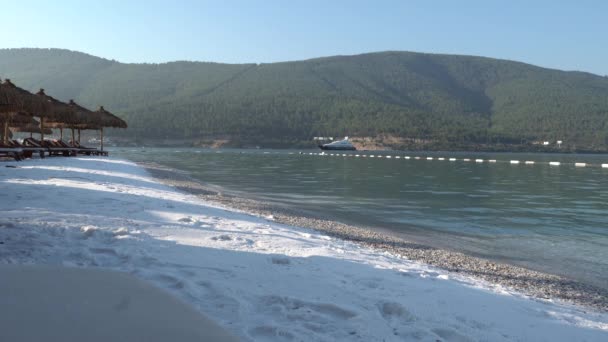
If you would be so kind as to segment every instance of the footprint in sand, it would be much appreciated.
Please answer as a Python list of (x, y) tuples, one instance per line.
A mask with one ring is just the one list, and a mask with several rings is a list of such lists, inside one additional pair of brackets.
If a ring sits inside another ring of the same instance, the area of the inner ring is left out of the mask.
[(248, 335), (254, 340), (262, 340), (266, 339), (275, 340), (294, 340), (294, 335), (287, 331), (282, 330), (274, 326), (265, 325), (261, 325), (248, 330)]
[(217, 241), (230, 241), (234, 239), (229, 235), (224, 234), (222, 235), (211, 237), (212, 240)]
[(271, 263), (277, 265), (290, 265), (291, 263), (290, 258), (289, 258), (285, 256), (274, 256), (270, 258)]
[(185, 286), (184, 282), (170, 275), (164, 274), (158, 274), (153, 277), (153, 279), (160, 282), (166, 287), (174, 289), (183, 289)]
[(416, 316), (409, 312), (404, 306), (399, 303), (395, 302), (381, 302), (377, 304), (377, 306), (380, 313), (385, 320), (405, 324), (411, 323), (416, 320)]
[(453, 342), (471, 342), (472, 340), (466, 336), (463, 335), (454, 330), (446, 328), (437, 328), (432, 330), (433, 334), (434, 333), (443, 339), (443, 340)]
[(89, 248), (89, 250), (91, 253), (104, 255), (113, 256), (118, 256), (118, 254), (114, 249), (110, 248)]
[[(393, 330), (393, 335), (402, 337), (405, 340), (419, 339), (411, 335), (412, 333), (413, 322), (417, 321), (417, 317), (411, 313), (401, 303), (386, 301), (388, 302), (378, 302), (377, 307), (379, 312)], [(428, 340), (428, 334), (426, 334)]]
[(199, 300), (207, 305), (210, 303), (214, 306), (219, 309), (229, 317), (233, 317), (239, 311), (240, 305), (239, 301), (230, 296), (227, 295), (226, 292), (217, 288), (210, 282), (201, 280), (196, 282), (198, 289), (199, 293), (196, 297), (197, 302)]
[(357, 313), (330, 303), (318, 303), (305, 301), (294, 298), (273, 295), (271, 296), (264, 296), (260, 298), (260, 303), (266, 310), (280, 314), (281, 316), (306, 322), (315, 322), (319, 323), (340, 320), (348, 320), (357, 316)]

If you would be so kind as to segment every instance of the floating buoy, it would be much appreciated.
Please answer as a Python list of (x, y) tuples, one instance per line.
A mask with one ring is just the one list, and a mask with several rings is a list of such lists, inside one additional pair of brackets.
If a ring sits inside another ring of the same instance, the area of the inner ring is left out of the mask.
[(510, 160), (510, 164), (518, 164), (521, 162), (518, 160)]
[(549, 164), (552, 166), (558, 166), (562, 163), (558, 162), (550, 162)]
[(360, 157), (360, 155), (358, 154), (356, 155), (354, 156), (356, 157)]
[(362, 155), (362, 157), (366, 158), (368, 156), (366, 155)]
[(492, 159), (491, 159), (487, 161), (491, 163), (496, 163), (496, 160)]
[(368, 156), (371, 158), (372, 158), (376, 157), (373, 155)]
[(464, 159), (463, 160), (463, 161), (468, 162), (471, 160), (467, 158), (466, 158)]
[(393, 157), (389, 155), (384, 158), (386, 158), (390, 159)]
[(575, 163), (575, 166), (578, 167), (586, 167), (586, 163)]
[(429, 160), (433, 160), (433, 157), (428, 157), (425, 159)]
[(602, 164), (601, 167), (604, 168), (608, 168), (608, 164)]
[(482, 159), (476, 159), (475, 162), (479, 163), (483, 163), (485, 161)]
[(441, 157), (437, 159), (440, 161), (444, 161), (446, 159), (442, 157)]
[(418, 160), (421, 158), (418, 156), (416, 156), (415, 159)]
[(531, 165), (529, 164), (535, 164), (535, 162), (533, 161), (525, 161), (525, 164)]
[(449, 158), (449, 161), (456, 161), (456, 158)]
[[(409, 160), (410, 158), (410, 156), (406, 156), (403, 158)], [(607, 165), (608, 165), (608, 164), (607, 163)]]
[(400, 156), (395, 156), (395, 159), (399, 159), (402, 157)]

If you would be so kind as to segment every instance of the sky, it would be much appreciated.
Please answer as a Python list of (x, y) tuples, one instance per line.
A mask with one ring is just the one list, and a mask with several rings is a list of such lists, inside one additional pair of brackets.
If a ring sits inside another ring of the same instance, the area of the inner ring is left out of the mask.
[(43, 48), (65, 48), (127, 63), (158, 63), (179, 60), (204, 61), (231, 63), (264, 63), (391, 50), (474, 55), (521, 61), (550, 68), (585, 71), (608, 76), (608, 0), (551, 1), (539, 0), (443, 0), (397, 1), (385, 0), (304, 0), (223, 1), (185, 0), (162, 1), (158, 0), (88, 0), (22, 1), (0, 0), (4, 30), (0, 35), (0, 48), (38, 47)]

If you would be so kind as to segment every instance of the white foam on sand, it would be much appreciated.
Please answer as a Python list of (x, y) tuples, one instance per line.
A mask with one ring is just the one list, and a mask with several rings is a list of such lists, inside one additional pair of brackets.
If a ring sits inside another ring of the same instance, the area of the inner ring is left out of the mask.
[[(560, 304), (529, 299), (501, 288), (341, 240), (311, 230), (282, 225), (267, 219), (214, 207), (197, 198), (153, 181), (142, 168), (130, 162), (109, 158), (48, 158), (0, 164), (0, 264), (41, 264), (111, 269), (126, 272), (166, 290), (205, 314), (244, 340), (370, 341), (435, 340), (459, 341), (480, 340), (503, 341), (528, 340), (566, 341), (578, 340), (605, 341), (608, 337), (608, 316)], [(5, 168), (10, 164), (21, 168)]]

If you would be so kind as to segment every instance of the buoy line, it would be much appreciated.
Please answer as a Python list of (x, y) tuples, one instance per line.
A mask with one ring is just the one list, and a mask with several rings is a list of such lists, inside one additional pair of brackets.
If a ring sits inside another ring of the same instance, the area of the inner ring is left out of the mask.
[[(564, 163), (559, 161), (539, 162), (531, 160), (505, 160), (487, 159), (489, 160), (481, 159), (463, 158), (459, 159), (454, 157), (445, 158), (447, 157), (418, 156), (384, 155), (377, 155), (337, 153), (325, 153), (325, 151), (320, 153), (307, 152), (299, 152), (298, 155), (336, 156), (361, 158), (398, 159), (411, 160), (409, 159), (432, 161), (448, 161), (453, 162), (457, 161), (468, 162), (472, 161), (479, 164), (488, 163), (507, 163), (513, 165), (518, 165), (523, 163), (525, 165), (546, 165), (553, 166), (572, 165), (577, 168), (592, 167), (600, 167), (608, 170), (608, 163), (596, 164), (581, 162), (572, 162)], [(295, 153), (290, 151), (289, 155), (293, 155)], [(269, 154), (271, 152), (262, 152), (265, 154)]]

